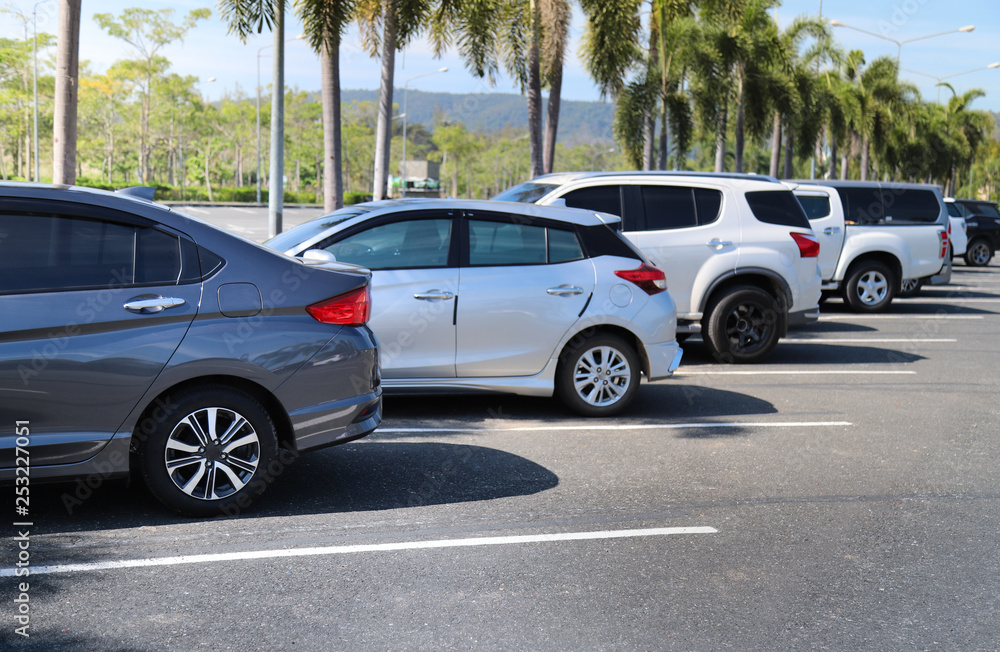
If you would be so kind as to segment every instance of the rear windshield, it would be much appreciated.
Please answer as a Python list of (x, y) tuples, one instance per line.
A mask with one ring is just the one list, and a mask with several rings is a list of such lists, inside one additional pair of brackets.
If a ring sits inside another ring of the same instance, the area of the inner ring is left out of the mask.
[(997, 205), (986, 202), (977, 202), (971, 203), (966, 203), (966, 207), (973, 213), (980, 215), (995, 217), (1000, 217), (1000, 211), (998, 211)]
[(916, 188), (882, 187), (872, 186), (850, 186), (837, 188), (844, 206), (845, 219), (848, 224), (872, 225), (887, 224), (925, 224), (938, 222), (941, 214), (941, 205), (935, 193), (931, 190)]
[(277, 235), (263, 244), (277, 251), (284, 252), (318, 235), (333, 226), (368, 212), (369, 209), (354, 207), (346, 207), (332, 213), (313, 219), (294, 228)]
[(821, 219), (830, 216), (831, 210), (829, 197), (824, 195), (795, 195), (806, 214), (809, 220)]
[(790, 190), (783, 191), (759, 191), (746, 193), (746, 199), (754, 215), (759, 221), (771, 224), (807, 229), (811, 228), (803, 208)]
[(946, 206), (950, 217), (962, 217), (962, 212), (958, 205), (953, 202), (946, 202)]
[(533, 203), (540, 199), (547, 194), (558, 187), (558, 185), (550, 184), (543, 184), (532, 182), (526, 182), (511, 188), (499, 194), (491, 199), (501, 201), (507, 201), (523, 203)]

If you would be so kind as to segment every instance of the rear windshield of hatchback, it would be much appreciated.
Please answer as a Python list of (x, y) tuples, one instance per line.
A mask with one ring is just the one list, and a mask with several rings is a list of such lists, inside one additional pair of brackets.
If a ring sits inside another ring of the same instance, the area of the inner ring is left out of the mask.
[(802, 206), (791, 191), (759, 191), (746, 193), (746, 199), (754, 215), (759, 221), (770, 224), (807, 229), (811, 229), (810, 225)]

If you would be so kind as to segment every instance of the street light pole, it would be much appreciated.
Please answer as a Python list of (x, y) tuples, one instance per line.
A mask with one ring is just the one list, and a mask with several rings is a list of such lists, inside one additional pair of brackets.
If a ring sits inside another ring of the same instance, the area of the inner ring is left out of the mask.
[(406, 80), (404, 84), (404, 97), (403, 110), (401, 116), (403, 120), (403, 131), (402, 158), (400, 174), (401, 190), (401, 197), (406, 197), (406, 156), (407, 134), (407, 105), (408, 85), (410, 81), (423, 77), (439, 73), (443, 73), (448, 71), (447, 66), (440, 69), (411, 77)]
[[(257, 154), (256, 196), (256, 203), (261, 204), (261, 183), (260, 179), (261, 173), (261, 95), (260, 68), (260, 60), (263, 50), (274, 47), (273, 43), (262, 46), (257, 52), (257, 72), (256, 107), (256, 126)], [(288, 39), (286, 42), (297, 40), (301, 40), (305, 38), (305, 34), (300, 34), (292, 39)]]
[(912, 42), (950, 34), (960, 32), (971, 32), (975, 29), (975, 25), (968, 25), (963, 27), (921, 36), (903, 40), (897, 40), (881, 34), (846, 24), (837, 20), (831, 20), (830, 24), (835, 27), (842, 27), (850, 29), (897, 44), (897, 53), (896, 62), (898, 67), (900, 59), (902, 45)]
[(261, 97), (260, 70), (260, 57), (263, 50), (274, 45), (269, 44), (258, 49), (257, 56), (257, 76), (256, 99), (256, 154), (257, 162), (256, 185), (256, 203), (261, 204), (261, 182), (260, 178), (261, 172)]
[(995, 62), (988, 65), (939, 77), (923, 72), (907, 68), (900, 67), (900, 70), (904, 70), (913, 74), (916, 74), (934, 79), (937, 83), (937, 103), (940, 104), (940, 87), (944, 82), (944, 80), (984, 70), (1000, 68), (1000, 62)]
[(33, 145), (34, 167), (34, 180), (36, 183), (40, 181), (40, 170), (38, 136), (38, 87), (37, 83), (38, 77), (37, 46), (37, 10), (40, 5), (49, 0), (41, 0), (35, 4), (32, 12), (33, 18), (33, 65), (34, 69), (33, 78)]

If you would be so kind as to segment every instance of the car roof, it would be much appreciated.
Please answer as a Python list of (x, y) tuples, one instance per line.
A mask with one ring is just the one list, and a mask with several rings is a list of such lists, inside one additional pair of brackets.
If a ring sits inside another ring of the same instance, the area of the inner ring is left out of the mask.
[(0, 181), (0, 193), (34, 198), (77, 201), (83, 201), (94, 204), (104, 204), (108, 202), (127, 201), (150, 207), (154, 207), (169, 211), (169, 207), (136, 194), (135, 187), (124, 189), (118, 192), (88, 187), (62, 184), (15, 181)]
[(773, 183), (779, 183), (779, 180), (771, 176), (753, 173), (725, 173), (671, 170), (671, 171), (656, 170), (644, 171), (639, 170), (635, 171), (589, 171), (561, 172), (542, 175), (531, 180), (535, 183), (543, 183), (562, 184), (582, 179), (597, 178), (641, 177), (654, 178), (670, 177), (675, 178), (684, 178), (721, 179), (743, 181), (757, 181)]
[(874, 187), (908, 189), (939, 190), (939, 193), (941, 189), (940, 185), (919, 183), (899, 182), (846, 180), (814, 179), (791, 179), (784, 182), (794, 184), (803, 184), (849, 188), (853, 187), (862, 188), (869, 188)]
[(407, 208), (423, 210), (449, 210), (506, 212), (583, 226), (595, 226), (619, 223), (621, 218), (614, 215), (583, 209), (489, 200), (406, 198), (361, 203), (343, 207), (347, 209), (362, 209), (370, 217)]

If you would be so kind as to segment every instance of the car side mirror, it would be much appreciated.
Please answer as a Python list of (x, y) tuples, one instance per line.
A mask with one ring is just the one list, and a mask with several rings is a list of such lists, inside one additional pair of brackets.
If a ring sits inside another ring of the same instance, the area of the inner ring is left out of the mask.
[(567, 207), (565, 198), (560, 197), (560, 198), (555, 199), (548, 204), (551, 206), (563, 207)]
[(332, 253), (326, 250), (320, 249), (309, 249), (302, 254), (302, 258), (306, 260), (313, 260), (329, 262), (337, 262), (336, 256)]

